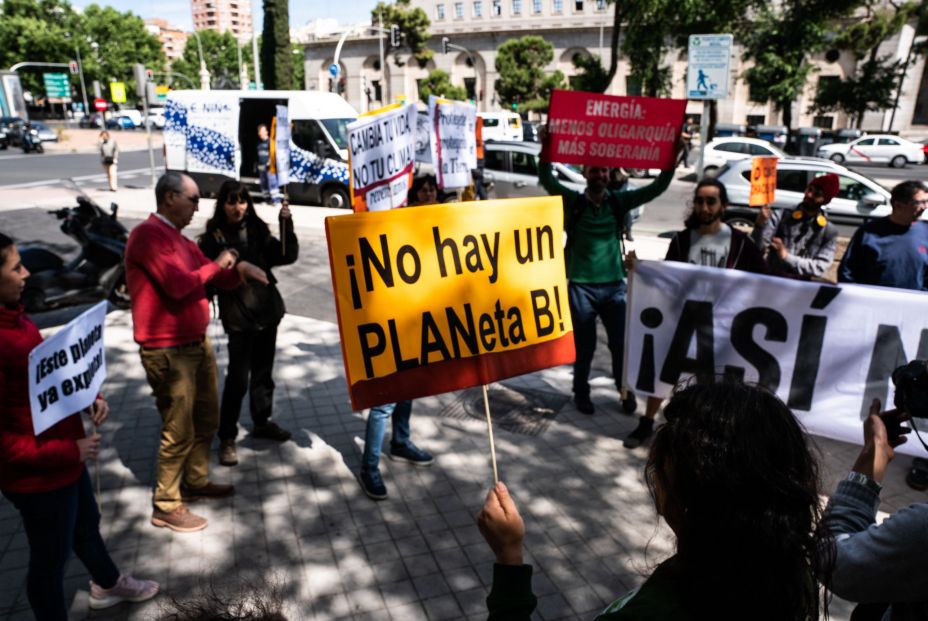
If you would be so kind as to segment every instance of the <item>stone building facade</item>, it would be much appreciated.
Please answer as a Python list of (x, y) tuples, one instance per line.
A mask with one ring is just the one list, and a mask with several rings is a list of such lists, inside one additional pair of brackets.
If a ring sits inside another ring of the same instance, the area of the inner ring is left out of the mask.
[[(388, 48), (388, 37), (384, 35), (384, 68), (380, 62), (380, 36), (363, 25), (303, 39), (307, 89), (339, 90), (361, 113), (402, 98), (418, 101), (418, 82), (436, 68), (446, 71), (455, 85), (464, 86), (481, 111), (501, 109), (493, 84), (499, 76), (495, 67), (497, 50), (504, 41), (530, 34), (543, 36), (555, 49), (548, 71), (561, 70), (568, 79), (577, 73), (572, 61), (576, 55), (597, 54), (608, 64), (614, 5), (598, 0), (413, 0), (412, 4), (424, 10), (431, 21), (429, 47), (435, 55), (422, 67), (404, 50), (393, 54)], [(891, 111), (867, 113), (862, 127), (871, 131), (887, 130), (918, 133), (920, 125), (928, 126), (928, 68), (923, 57), (915, 57), (908, 65), (895, 114)], [(847, 52), (811, 57), (814, 67), (804, 92), (793, 105), (793, 127), (842, 128), (853, 124), (843, 113), (816, 115), (809, 110), (820, 80), (839, 79), (854, 71), (856, 60)], [(718, 104), (718, 121), (757, 125), (781, 123), (781, 115), (772, 102), (753, 102), (747, 83), (742, 77), (752, 62), (742, 60), (737, 40), (732, 58), (729, 96)], [(674, 49), (664, 58), (672, 72), (670, 97), (684, 98), (687, 65), (686, 50)], [(905, 60), (914, 38), (914, 29), (907, 25), (901, 32), (884, 43), (879, 53)], [(629, 76), (629, 64), (620, 57), (617, 74), (607, 93), (619, 95), (639, 95), (640, 90)], [(341, 36), (345, 34), (338, 61), (340, 78), (333, 80), (329, 72)], [(445, 56), (442, 51), (442, 37), (469, 51), (453, 50)], [(701, 102), (689, 101), (687, 113), (699, 115), (704, 108)]]

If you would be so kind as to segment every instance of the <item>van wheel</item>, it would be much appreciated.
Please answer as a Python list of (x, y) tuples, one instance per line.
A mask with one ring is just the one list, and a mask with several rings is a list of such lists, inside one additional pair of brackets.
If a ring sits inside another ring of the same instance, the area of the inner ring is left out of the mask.
[(322, 206), (330, 208), (346, 208), (349, 206), (350, 200), (347, 192), (342, 187), (334, 186), (324, 189), (322, 196)]
[(907, 163), (907, 158), (903, 155), (898, 155), (893, 157), (890, 163), (890, 166), (896, 168), (904, 168), (908, 162)]
[(836, 153), (831, 155), (829, 159), (835, 163), (840, 165), (844, 163), (845, 159), (843, 155), (839, 153)]

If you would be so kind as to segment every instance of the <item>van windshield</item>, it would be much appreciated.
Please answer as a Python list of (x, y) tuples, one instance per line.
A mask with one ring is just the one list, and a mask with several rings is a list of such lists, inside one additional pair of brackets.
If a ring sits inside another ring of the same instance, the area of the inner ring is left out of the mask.
[(348, 133), (347, 126), (355, 119), (345, 118), (339, 118), (337, 119), (322, 119), (321, 122), (333, 139), (339, 149), (348, 149)]

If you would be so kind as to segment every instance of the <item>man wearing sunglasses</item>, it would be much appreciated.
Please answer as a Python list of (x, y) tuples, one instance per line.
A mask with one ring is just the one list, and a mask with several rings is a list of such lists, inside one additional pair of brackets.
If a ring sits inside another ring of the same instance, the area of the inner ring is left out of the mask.
[(234, 491), (232, 486), (213, 483), (208, 480), (210, 446), (219, 422), (217, 366), (206, 330), (209, 320), (209, 307), (205, 287), (206, 283), (231, 290), (247, 279), (267, 284), (267, 276), (262, 269), (245, 261), (238, 261), (235, 251), (225, 250), (213, 261), (206, 258), (195, 243), (182, 235), (180, 231), (191, 222), (200, 200), (198, 185), (188, 175), (170, 171), (160, 178), (155, 187), (157, 212), (132, 230), (126, 246), (126, 277), (131, 299), (134, 337), (140, 346), (141, 359), (162, 420), (161, 441), (158, 460), (152, 524), (181, 532), (192, 532), (207, 527), (206, 519), (189, 512), (183, 501), (230, 496)]
[(833, 263), (837, 245), (838, 230), (823, 214), (823, 208), (840, 192), (839, 176), (830, 172), (812, 180), (806, 188), (803, 199), (794, 210), (771, 210), (769, 206), (762, 207), (757, 217), (752, 237), (760, 249), (767, 252), (766, 259), (770, 274), (804, 280), (823, 277)]

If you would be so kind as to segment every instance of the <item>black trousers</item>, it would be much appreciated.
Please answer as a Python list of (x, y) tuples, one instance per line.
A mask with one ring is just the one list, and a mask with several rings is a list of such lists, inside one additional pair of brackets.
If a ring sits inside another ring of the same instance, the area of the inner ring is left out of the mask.
[(229, 362), (220, 407), (220, 423), (218, 433), (220, 440), (234, 440), (237, 435), (237, 425), (240, 415), (242, 403), (247, 390), (249, 394), (249, 404), (252, 421), (257, 426), (266, 424), (272, 415), (274, 383), (272, 376), (276, 345), (277, 326), (263, 330), (228, 333)]

